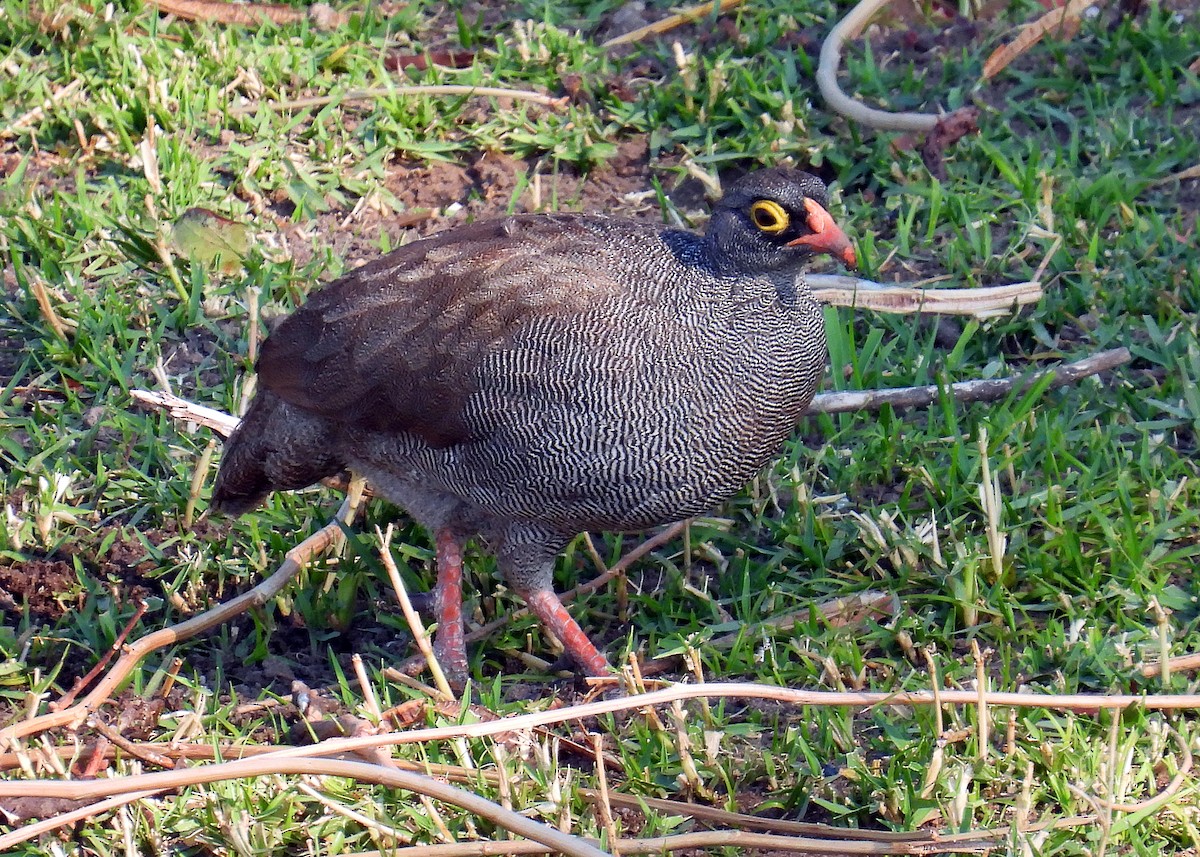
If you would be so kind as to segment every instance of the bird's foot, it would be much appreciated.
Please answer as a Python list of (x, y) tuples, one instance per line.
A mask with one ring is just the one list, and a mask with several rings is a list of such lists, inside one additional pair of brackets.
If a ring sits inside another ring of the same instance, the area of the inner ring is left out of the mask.
[(607, 660), (577, 623), (569, 614), (559, 598), (553, 591), (547, 588), (533, 591), (524, 596), (530, 609), (541, 621), (545, 628), (557, 638), (574, 661), (588, 676), (603, 676), (611, 674), (611, 668)]

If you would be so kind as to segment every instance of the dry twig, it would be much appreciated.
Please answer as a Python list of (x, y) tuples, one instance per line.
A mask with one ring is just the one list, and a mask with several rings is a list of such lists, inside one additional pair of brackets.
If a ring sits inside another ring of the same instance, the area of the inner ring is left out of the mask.
[(845, 44), (859, 35), (877, 12), (887, 4), (890, 0), (862, 0), (855, 8), (833, 27), (822, 46), (816, 76), (819, 89), (831, 109), (858, 123), (878, 129), (917, 132), (927, 132), (933, 129), (941, 118), (939, 114), (907, 112), (895, 113), (871, 108), (845, 94), (836, 80)]
[(929, 289), (903, 284), (884, 284), (845, 275), (808, 275), (807, 280), (817, 300), (836, 306), (893, 313), (964, 314), (984, 318), (1007, 314), (1022, 306), (1035, 303), (1041, 299), (1044, 290), (1039, 282), (1031, 281), (1000, 286), (972, 288)]
[(944, 392), (958, 402), (994, 401), (1005, 397), (1015, 391), (1024, 390), (1050, 376), (1049, 390), (1075, 382), (1085, 377), (1115, 368), (1130, 361), (1133, 357), (1126, 348), (1105, 351), (1077, 361), (1032, 374), (996, 379), (985, 379), (957, 382), (944, 387), (937, 385), (898, 388), (891, 390), (851, 391), (818, 394), (810, 405), (808, 413), (837, 413), (878, 410), (886, 404), (898, 408), (927, 406), (937, 401)]
[[(543, 827), (525, 819), (521, 821), (538, 829), (512, 827), (503, 808), (425, 777), (404, 778), (400, 770), (358, 762), (331, 761), (322, 757), (398, 744), (488, 736), (693, 698), (768, 698), (786, 703), (848, 706), (953, 704), (1018, 706), (1083, 711), (1137, 707), (1152, 711), (1200, 707), (1200, 695), (1067, 695), (957, 691), (891, 693), (807, 691), (745, 683), (708, 683), (699, 685), (678, 685), (659, 691), (490, 721), (397, 733), (330, 740), (316, 746), (282, 748), (251, 759), (185, 770), (90, 782), (32, 781), (0, 783), (0, 797), (21, 796), (86, 799), (132, 790), (140, 796), (191, 783), (281, 773), (305, 773), (351, 777), (428, 794), (480, 814), (524, 836), (545, 842)], [(806, 840), (736, 831), (714, 831), (707, 835), (691, 834), (645, 841), (624, 839), (619, 844), (623, 854), (644, 853), (652, 844), (655, 851), (733, 844), (740, 847), (843, 854), (905, 854), (991, 850), (997, 842), (990, 832), (977, 839), (957, 838), (951, 843)], [(567, 836), (569, 848), (560, 841), (548, 844), (564, 853), (595, 855), (603, 852)], [(1184, 749), (1185, 757), (1171, 786), (1152, 801), (1169, 796), (1190, 770), (1190, 754)], [(0, 838), (0, 848), (10, 847), (33, 833), (27, 828)], [(439, 854), (476, 852), (440, 850)], [(1142, 802), (1136, 809), (1156, 804)], [(1113, 803), (1112, 809), (1128, 809)]]
[(1151, 188), (1174, 182), (1200, 178), (1200, 163), (1154, 180), (1150, 184)]
[[(477, 795), (422, 774), (368, 763), (304, 757), (283, 759), (267, 756), (199, 767), (119, 778), (84, 781), (59, 781), (31, 780), (0, 783), (0, 797), (33, 796), (75, 799), (92, 799), (136, 791), (140, 797), (185, 786), (231, 779), (288, 774), (344, 777), (406, 790), (463, 808), (521, 836), (538, 842), (571, 857), (606, 857), (605, 853), (588, 842), (504, 808)], [(40, 829), (31, 833), (32, 825), (0, 837), (0, 852), (46, 831)]]
[(1200, 669), (1200, 653), (1189, 654), (1170, 658), (1166, 661), (1161, 661), (1144, 665), (1141, 670), (1142, 675), (1146, 677), (1155, 677), (1161, 675), (1166, 671), (1172, 672), (1181, 670), (1186, 671)]
[[(897, 596), (893, 593), (870, 590), (843, 597), (833, 598), (792, 613), (753, 623), (749, 623), (737, 630), (709, 640), (703, 644), (706, 649), (726, 649), (748, 636), (756, 635), (766, 629), (789, 629), (798, 624), (807, 623), (814, 614), (820, 614), (824, 621), (833, 627), (840, 627), (861, 621), (869, 616), (879, 617), (896, 615), (899, 607)], [(657, 675), (677, 667), (683, 655), (675, 654), (649, 660), (639, 665), (642, 674), (648, 676)]]
[(280, 748), (264, 756), (271, 758), (289, 758), (306, 755), (323, 757), (391, 745), (466, 738), (477, 738), (532, 729), (556, 723), (582, 720), (620, 711), (633, 710), (694, 698), (733, 698), (774, 700), (785, 704), (869, 708), (879, 705), (915, 707), (935, 704), (969, 706), (985, 705), (1085, 712), (1138, 708), (1148, 711), (1189, 710), (1200, 708), (1200, 694), (1062, 694), (1031, 692), (1005, 692), (941, 689), (937, 695), (929, 691), (815, 691), (744, 682), (710, 683), (699, 684), (678, 684), (664, 689), (618, 698), (601, 700), (553, 710), (500, 718), (496, 720), (353, 738), (334, 738), (314, 746)]
[(372, 101), (391, 96), (410, 96), (421, 95), (463, 97), (489, 97), (528, 101), (545, 107), (560, 108), (568, 104), (569, 98), (552, 96), (532, 91), (493, 87), (451, 84), (437, 85), (420, 85), (391, 86), (349, 90), (341, 94), (275, 102), (265, 105), (257, 102), (229, 108), (230, 115), (243, 115), (255, 113), (267, 107), (279, 110), (293, 110), (324, 106), (333, 103), (343, 104), (355, 101)]
[(671, 16), (615, 37), (604, 42), (600, 47), (607, 49), (621, 45), (637, 42), (649, 37), (656, 36), (705, 17), (715, 14), (722, 14), (743, 4), (746, 0), (714, 0), (686, 8)]
[(390, 523), (385, 533), (376, 526), (376, 534), (380, 544), (380, 556), (383, 563), (415, 642), (430, 671), (437, 689), (446, 700), (453, 700), (455, 695), (437, 659), (425, 628), (412, 604), (391, 552), (391, 544), (394, 528)]
[(1024, 27), (1013, 40), (997, 48), (984, 63), (982, 79), (988, 81), (1036, 44), (1049, 32), (1056, 28), (1067, 38), (1072, 38), (1078, 29), (1079, 21), (1085, 10), (1094, 4), (1096, 0), (1070, 0), (1063, 7), (1051, 9)]
[(0, 746), (11, 740), (57, 727), (81, 722), (99, 707), (151, 651), (180, 642), (230, 620), (235, 616), (269, 602), (316, 554), (328, 547), (341, 532), (340, 525), (335, 522), (327, 525), (290, 551), (278, 570), (251, 590), (200, 615), (143, 637), (127, 647), (117, 662), (91, 693), (78, 703), (68, 708), (31, 718), (0, 729)]

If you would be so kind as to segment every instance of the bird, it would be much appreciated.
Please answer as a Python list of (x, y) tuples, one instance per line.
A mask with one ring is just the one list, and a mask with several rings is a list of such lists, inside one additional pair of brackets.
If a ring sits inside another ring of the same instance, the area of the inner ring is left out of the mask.
[(536, 213), (473, 221), (399, 247), (316, 290), (265, 338), (257, 363), (258, 391), (224, 450), (209, 506), (235, 516), (253, 510), (273, 491), (299, 489), (348, 470), (358, 474), (434, 536), (436, 560), (434, 652), (453, 687), (462, 688), (468, 673), (462, 612), (462, 556), (465, 542), (477, 538), (495, 555), (504, 579), (586, 674), (608, 674), (610, 662), (568, 612), (551, 584), (555, 559), (581, 531), (639, 531), (704, 513), (734, 495), (779, 451), (814, 396), (828, 357), (821, 310), (801, 272), (813, 254), (828, 253), (855, 268), (854, 246), (829, 213), (827, 188), (817, 177), (791, 167), (754, 170), (728, 186), (701, 233), (604, 214)]

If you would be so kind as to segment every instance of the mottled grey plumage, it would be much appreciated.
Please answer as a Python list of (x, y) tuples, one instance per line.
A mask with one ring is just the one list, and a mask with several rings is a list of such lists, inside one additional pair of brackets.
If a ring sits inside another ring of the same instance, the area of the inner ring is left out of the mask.
[[(507, 580), (522, 597), (548, 590), (554, 556), (581, 530), (638, 530), (700, 513), (734, 494), (779, 448), (814, 395), (826, 359), (822, 312), (800, 275), (800, 265), (815, 249), (853, 256), (837, 227), (822, 232), (805, 199), (826, 205), (822, 183), (798, 171), (776, 169), (752, 173), (719, 202), (705, 236), (605, 216), (533, 215), (476, 223), (415, 242), (350, 273), (314, 294), (266, 340), (259, 364), (259, 394), (225, 450), (212, 505), (235, 514), (253, 508), (269, 491), (302, 487), (347, 468), (358, 472), (426, 527), (462, 540), (480, 533), (495, 551)], [(756, 224), (754, 205), (774, 200), (786, 223)]]

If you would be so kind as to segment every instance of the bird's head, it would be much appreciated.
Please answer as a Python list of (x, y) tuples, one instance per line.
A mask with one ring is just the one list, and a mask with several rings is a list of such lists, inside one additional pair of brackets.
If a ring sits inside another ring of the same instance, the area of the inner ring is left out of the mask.
[(795, 169), (780, 167), (753, 172), (731, 185), (714, 209), (707, 231), (707, 238), (715, 258), (723, 268), (743, 274), (797, 271), (806, 259), (817, 253), (829, 253), (851, 268), (856, 266), (855, 251), (848, 238), (827, 211), (828, 199), (826, 186), (814, 176)]

